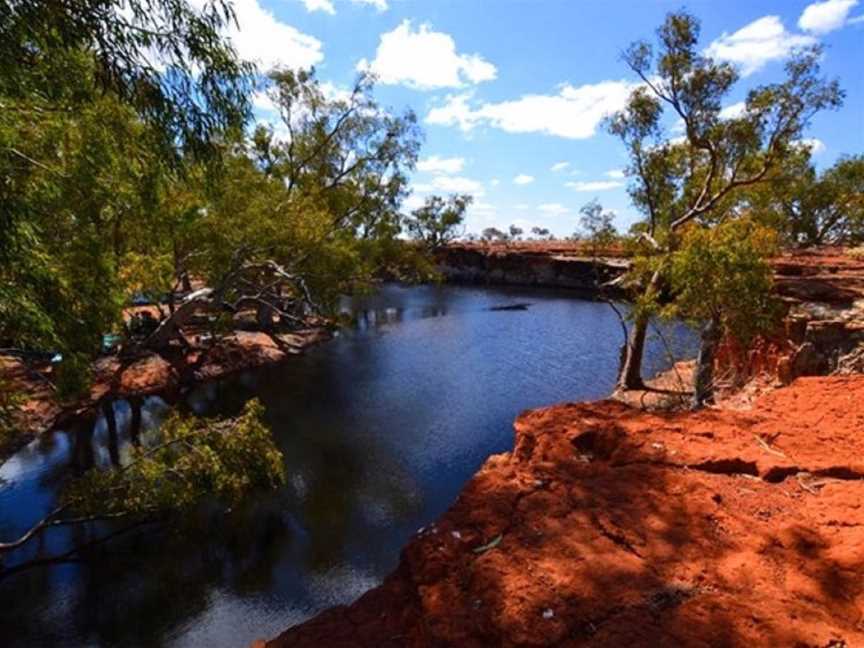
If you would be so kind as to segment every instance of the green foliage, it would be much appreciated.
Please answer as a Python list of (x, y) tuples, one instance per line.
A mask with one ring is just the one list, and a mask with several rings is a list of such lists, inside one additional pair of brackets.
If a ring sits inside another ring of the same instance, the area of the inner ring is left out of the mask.
[(8, 379), (0, 374), (0, 449), (10, 439), (14, 437), (17, 427), (17, 418), (19, 414), (19, 407), (24, 403), (24, 397), (14, 386)]
[[(738, 117), (726, 118), (721, 114), (723, 103), (739, 78), (736, 69), (727, 63), (718, 63), (703, 55), (698, 48), (699, 22), (684, 12), (669, 15), (658, 31), (658, 49), (646, 42), (636, 42), (625, 52), (624, 60), (643, 82), (632, 94), (625, 109), (609, 118), (608, 130), (623, 141), (630, 156), (630, 193), (634, 203), (646, 216), (646, 234), (658, 240), (694, 219), (707, 224), (726, 218), (743, 199), (746, 189), (765, 181), (801, 149), (796, 142), (817, 111), (839, 107), (844, 95), (836, 82), (820, 79), (819, 48), (798, 51), (786, 64), (786, 80), (758, 87), (748, 93), (745, 110)], [(661, 124), (667, 110), (684, 125), (684, 139), (670, 140)]]
[(430, 251), (446, 245), (457, 238), (462, 234), (461, 226), (464, 220), (464, 215), (467, 208), (474, 199), (468, 195), (452, 195), (447, 199), (437, 196), (431, 196), (427, 198), (423, 206), (411, 212), (409, 216), (404, 219), (404, 226), (409, 236), (423, 245)]
[(175, 414), (162, 425), (162, 441), (153, 448), (136, 450), (128, 464), (123, 468), (106, 470), (93, 469), (71, 484), (64, 501), (82, 515), (150, 514), (187, 508), (203, 500), (212, 498), (228, 504), (234, 503), (255, 490), (276, 488), (285, 482), (283, 458), (263, 420), (263, 407), (256, 399), (247, 403), (241, 415), (237, 419), (215, 420), (188, 418)]
[(749, 197), (752, 212), (761, 221), (778, 229), (789, 244), (805, 246), (828, 244), (855, 244), (864, 241), (864, 155), (842, 157), (833, 166), (818, 174), (809, 159), (809, 151), (802, 151), (797, 159), (792, 158), (768, 185), (751, 190)]
[(488, 227), (483, 230), (481, 234), (481, 238), (486, 241), (507, 241), (509, 237), (508, 234), (494, 227)]
[[(185, 0), (77, 0), (73, 2), (0, 0), (0, 91), (4, 112), (11, 109), (36, 119), (56, 111), (75, 110), (90, 103), (94, 95), (111, 94), (155, 128), (167, 153), (179, 142), (182, 148), (198, 153), (208, 150), (213, 134), (243, 123), (248, 115), (252, 66), (239, 61), (221, 32), (235, 20), (228, 0), (214, 0), (197, 8)], [(91, 72), (84, 83), (63, 84), (65, 77), (78, 78), (78, 66), (83, 55)]]
[(594, 257), (600, 251), (612, 245), (618, 240), (619, 236), (613, 223), (615, 214), (608, 211), (604, 211), (602, 205), (596, 200), (592, 200), (580, 209), (581, 216), (580, 221), (581, 228), (584, 233), (582, 240), (588, 242)]
[(90, 386), (91, 377), (90, 358), (87, 354), (79, 353), (70, 353), (63, 357), (54, 370), (53, 375), (57, 398), (62, 402), (68, 402), (73, 401), (86, 394)]
[(773, 292), (773, 272), (768, 260), (777, 250), (777, 235), (773, 230), (746, 220), (733, 220), (712, 228), (691, 225), (683, 232), (679, 246), (671, 256), (667, 276), (672, 300), (661, 310), (665, 316), (685, 319), (696, 325), (709, 320), (718, 323), (721, 333), (732, 336), (746, 344), (756, 335), (770, 330), (777, 322), (779, 305)]

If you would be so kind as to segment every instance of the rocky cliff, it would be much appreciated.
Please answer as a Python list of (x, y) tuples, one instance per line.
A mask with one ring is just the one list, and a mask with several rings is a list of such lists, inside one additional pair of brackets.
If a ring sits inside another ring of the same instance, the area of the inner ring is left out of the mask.
[(835, 647), (864, 645), (864, 410), (864, 376), (802, 379), (763, 398), (750, 413), (708, 410), (699, 413), (649, 414), (611, 401), (561, 405), (525, 413), (516, 422), (514, 451), (491, 457), (465, 488), (453, 507), (437, 522), (418, 532), (405, 549), (398, 569), (380, 586), (347, 607), (334, 608), (266, 643), (269, 648), (405, 646), (598, 646), (804, 646)]
[[(654, 646), (782, 646), (837, 648), (864, 645), (864, 357), (864, 263), (833, 249), (787, 254), (774, 260), (777, 292), (789, 308), (782, 330), (745, 350), (726, 344), (720, 357), (721, 372), (736, 385), (759, 376), (770, 391), (757, 400), (694, 413), (647, 412), (616, 401), (560, 405), (524, 413), (515, 423), (514, 451), (489, 458), (443, 517), (411, 538), (394, 573), (352, 605), (333, 608), (261, 645), (271, 648), (403, 646), (407, 647)], [(591, 288), (597, 280), (617, 276), (627, 265), (620, 257), (598, 264), (562, 250), (527, 250), (462, 246), (447, 251), (441, 267), (450, 280)]]

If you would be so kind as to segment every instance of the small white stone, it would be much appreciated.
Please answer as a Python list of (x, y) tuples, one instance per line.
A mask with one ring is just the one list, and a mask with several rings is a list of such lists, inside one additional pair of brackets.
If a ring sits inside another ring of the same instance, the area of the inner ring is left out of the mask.
[(454, 538), (459, 539), (461, 539), (461, 533), (458, 531), (452, 531), (451, 534)]
[(551, 609), (547, 609), (543, 611), (542, 616), (545, 619), (549, 619), (554, 617), (554, 611)]

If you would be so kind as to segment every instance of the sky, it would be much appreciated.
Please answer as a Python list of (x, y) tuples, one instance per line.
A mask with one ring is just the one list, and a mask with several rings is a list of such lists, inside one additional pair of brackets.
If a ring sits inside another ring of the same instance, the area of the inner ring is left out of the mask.
[[(602, 119), (623, 105), (635, 80), (619, 57), (633, 40), (651, 39), (668, 12), (684, 8), (701, 19), (703, 51), (739, 67), (742, 77), (725, 104), (732, 114), (749, 89), (783, 79), (783, 60), (795, 49), (820, 42), (825, 48), (823, 73), (839, 80), (847, 95), (842, 109), (818, 115), (805, 134), (818, 169), (831, 165), (842, 155), (864, 153), (864, 0), (692, 0), (687, 3), (663, 0), (233, 0), (240, 28), (230, 34), (240, 55), (261, 66), (314, 67), (321, 82), (333, 93), (351, 86), (359, 70), (371, 69), (379, 78), (374, 97), (389, 111), (414, 110), (426, 135), (406, 208), (418, 206), (428, 194), (471, 193), (475, 201), (466, 219), (467, 231), (479, 233), (484, 227), (543, 227), (563, 237), (578, 229), (579, 208), (594, 198), (616, 214), (615, 223), (623, 231), (641, 217), (630, 203), (622, 170), (628, 162), (622, 145), (603, 130)], [(255, 113), (262, 122), (277, 119), (260, 101)]]

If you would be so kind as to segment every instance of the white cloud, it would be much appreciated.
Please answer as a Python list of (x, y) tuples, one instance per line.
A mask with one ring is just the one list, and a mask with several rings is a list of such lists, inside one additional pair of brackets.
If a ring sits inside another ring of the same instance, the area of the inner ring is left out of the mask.
[(372, 6), (378, 10), (376, 11), (382, 12), (386, 11), (389, 7), (387, 0), (352, 0), (353, 3), (363, 5), (368, 5)]
[(498, 178), (494, 178), (490, 181), (490, 185), (494, 187), (499, 185), (500, 184), (500, 180)]
[(424, 172), (448, 174), (453, 174), (461, 172), (464, 167), (465, 162), (464, 158), (458, 157), (448, 158), (444, 158), (437, 156), (431, 156), (417, 162), (417, 169)]
[(610, 180), (608, 181), (576, 181), (564, 183), (566, 186), (578, 192), (591, 192), (611, 190), (612, 189), (623, 186), (622, 182), (614, 180)]
[(821, 2), (815, 2), (807, 6), (798, 20), (798, 26), (803, 30), (818, 34), (825, 34), (840, 28), (846, 24), (849, 12), (858, 4), (858, 0), (825, 0)]
[(742, 75), (747, 76), (759, 70), (770, 62), (788, 57), (794, 50), (815, 44), (816, 40), (813, 36), (788, 33), (777, 15), (771, 15), (755, 20), (732, 34), (725, 33), (710, 44), (706, 50), (708, 55), (719, 60), (733, 63), (740, 66)]
[(477, 54), (457, 54), (455, 40), (446, 33), (432, 31), (430, 25), (424, 23), (414, 32), (410, 20), (405, 20), (392, 31), (381, 35), (375, 58), (371, 63), (364, 59), (357, 64), (358, 70), (369, 70), (376, 74), (381, 84), (403, 84), (413, 88), (423, 90), (443, 88), (458, 88), (466, 85), (495, 79), (497, 75), (496, 67)]
[(570, 209), (567, 207), (559, 203), (546, 203), (538, 205), (537, 210), (543, 213), (553, 215), (564, 215), (570, 213)]
[(562, 171), (566, 169), (570, 166), (570, 162), (558, 162), (550, 167), (550, 171), (554, 172), (558, 172)]
[(301, 0), (308, 12), (322, 11), (331, 15), (335, 15), (335, 9), (331, 0)]
[(421, 195), (415, 194), (410, 195), (402, 201), (402, 205), (407, 211), (412, 211), (421, 207), (425, 205), (425, 197)]
[[(322, 42), (277, 19), (272, 12), (262, 7), (257, 0), (234, 0), (233, 5), (238, 25), (232, 25), (226, 32), (241, 58), (258, 63), (265, 71), (277, 66), (283, 66), (293, 68), (308, 68), (323, 61)], [(204, 0), (191, 0), (191, 4), (199, 9), (205, 5)]]
[(746, 103), (742, 101), (730, 105), (724, 108), (720, 111), (719, 116), (722, 119), (736, 119), (742, 116), (746, 110)]
[(531, 208), (532, 207), (528, 204), (524, 203), (522, 203), (514, 205), (514, 209), (519, 210), (527, 210)]
[(826, 144), (817, 138), (807, 138), (805, 139), (797, 140), (795, 143), (801, 146), (805, 146), (809, 148), (812, 155), (818, 155), (822, 153), (826, 150)]
[(483, 214), (493, 213), (497, 209), (493, 204), (482, 202), (473, 202), (470, 208), (473, 212)]
[(439, 192), (448, 193), (466, 193), (474, 195), (475, 197), (485, 195), (485, 190), (481, 182), (468, 178), (459, 176), (437, 175), (431, 179), (429, 183), (418, 183), (413, 186), (414, 190), (423, 193)]
[(265, 112), (272, 113), (277, 111), (277, 106), (266, 92), (261, 91), (257, 91), (252, 94), (252, 104), (255, 109)]
[(326, 81), (319, 84), (321, 92), (328, 101), (333, 101), (350, 102), (352, 95), (352, 90), (346, 87), (337, 85), (329, 81)]
[(526, 174), (520, 174), (513, 178), (513, 183), (517, 185), (525, 185), (533, 183), (535, 179), (534, 177)]
[(433, 108), (426, 117), (426, 123), (442, 125), (455, 125), (467, 132), (480, 125), (487, 125), (512, 133), (541, 133), (574, 139), (585, 139), (593, 136), (604, 117), (624, 106), (634, 85), (624, 81), (605, 81), (600, 83), (575, 86), (566, 83), (560, 86), (557, 94), (545, 95), (525, 95), (515, 100), (493, 103), (485, 103), (472, 109), (470, 94), (450, 95), (443, 105)]
[(603, 173), (606, 177), (618, 180), (619, 179), (625, 179), (625, 173), (623, 169), (613, 169)]

